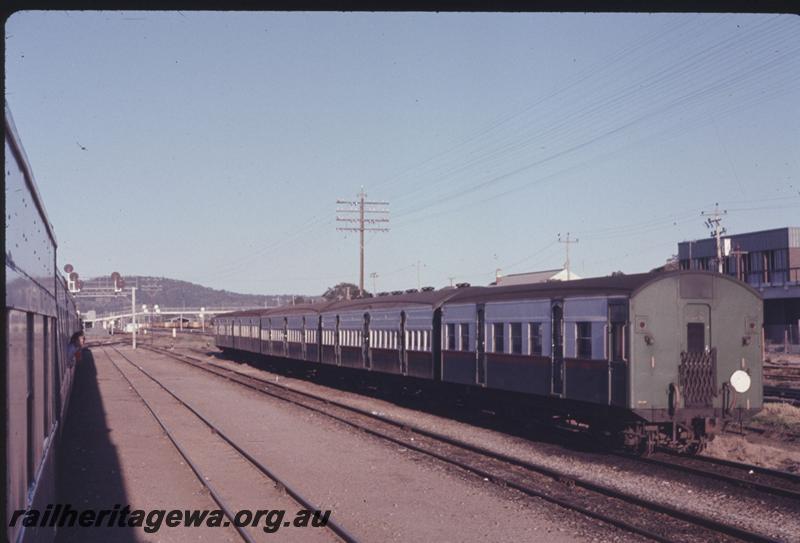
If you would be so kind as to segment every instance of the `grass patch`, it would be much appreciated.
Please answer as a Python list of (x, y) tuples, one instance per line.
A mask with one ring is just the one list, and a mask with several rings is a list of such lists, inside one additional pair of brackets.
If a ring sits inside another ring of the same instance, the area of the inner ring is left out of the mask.
[(764, 405), (763, 410), (758, 413), (752, 420), (759, 426), (774, 431), (779, 432), (800, 433), (800, 408), (791, 405), (787, 403), (769, 403)]

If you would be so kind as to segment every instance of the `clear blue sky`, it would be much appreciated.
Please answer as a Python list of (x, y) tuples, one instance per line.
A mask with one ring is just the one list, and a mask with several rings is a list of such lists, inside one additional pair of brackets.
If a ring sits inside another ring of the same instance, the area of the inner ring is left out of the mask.
[(422, 285), (445, 286), (450, 279), (486, 285), (499, 267), (504, 274), (561, 267), (565, 248), (554, 240), (569, 231), (581, 241), (571, 247), (572, 270), (583, 276), (648, 271), (677, 251), (677, 241), (707, 237), (700, 212), (718, 203), (729, 211), (723, 224), (732, 233), (800, 224), (800, 18), (774, 15), (462, 14), (403, 13), (20, 12), (11, 17), (6, 26), (6, 95), (59, 241), (59, 264), (72, 263), (83, 278), (109, 274), (166, 276), (239, 292), (319, 294), (338, 281), (358, 282), (358, 236), (336, 231), (336, 199), (354, 199), (363, 184), (369, 199), (390, 201), (390, 232), (367, 235), (366, 275), (375, 272), (378, 291), (417, 287), (417, 261)]

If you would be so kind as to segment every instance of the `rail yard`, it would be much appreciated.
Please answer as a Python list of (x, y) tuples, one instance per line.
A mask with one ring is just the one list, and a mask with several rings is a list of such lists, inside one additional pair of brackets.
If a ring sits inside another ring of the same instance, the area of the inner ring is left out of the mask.
[(517, 12), (518, 6), (476, 6), (467, 11), (331, 11), (147, 10), (13, 10), (5, 24), (5, 358), (0, 370), (3, 399), (2, 541), (13, 543), (271, 542), (800, 543), (800, 161), (796, 150), (800, 123), (800, 19), (764, 5), (756, 13), (622, 12)]

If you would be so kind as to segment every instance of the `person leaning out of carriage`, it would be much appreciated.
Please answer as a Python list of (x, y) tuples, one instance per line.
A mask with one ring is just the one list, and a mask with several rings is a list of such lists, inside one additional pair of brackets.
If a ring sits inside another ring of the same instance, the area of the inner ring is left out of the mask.
[(67, 360), (70, 365), (74, 365), (81, 360), (81, 357), (85, 341), (84, 331), (78, 331), (73, 334), (70, 339), (67, 351)]

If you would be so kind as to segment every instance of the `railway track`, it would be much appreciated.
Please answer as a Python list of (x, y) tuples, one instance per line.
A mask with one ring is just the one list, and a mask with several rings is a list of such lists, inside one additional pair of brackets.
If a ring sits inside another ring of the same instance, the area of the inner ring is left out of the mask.
[(557, 504), (561, 506), (653, 540), (665, 542), (737, 540), (763, 542), (778, 541), (772, 537), (713, 519), (693, 512), (650, 500), (553, 469), (519, 459), (418, 427), (390, 419), (379, 414), (251, 376), (183, 354), (148, 347), (157, 352), (239, 384), (324, 415), (337, 421), (383, 439), (455, 466), (501, 485)]
[(800, 389), (794, 388), (772, 386), (764, 385), (764, 402), (788, 402), (794, 405), (800, 405)]
[[(208, 440), (219, 439), (257, 471), (261, 475), (287, 494), (299, 505), (308, 511), (320, 511), (317, 507), (239, 445), (218, 427), (146, 370), (117, 349), (114, 345), (107, 345), (119, 357), (160, 388), (212, 431), (215, 438), (205, 438), (204, 447), (208, 445)], [(101, 347), (113, 365), (154, 418), (168, 438), (222, 511), (229, 521), (224, 525), (233, 527), (245, 542), (252, 543), (256, 541), (246, 528), (254, 526), (248, 523), (244, 526), (237, 522), (234, 510), (223, 497), (221, 490), (209, 481), (225, 477), (211, 477), (194, 461), (189, 451), (183, 447), (173, 431), (156, 410), (137, 386), (106, 351), (105, 345)], [(348, 543), (354, 543), (358, 540), (335, 521), (328, 519), (325, 525), (337, 538)]]
[(725, 482), (740, 487), (756, 490), (768, 495), (786, 498), (797, 501), (800, 507), (800, 476), (781, 471), (748, 464), (719, 459), (707, 456), (686, 456), (666, 451), (662, 451), (648, 457), (638, 457), (638, 461)]

